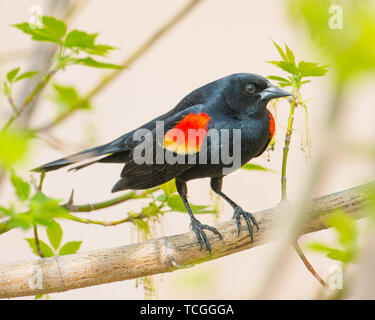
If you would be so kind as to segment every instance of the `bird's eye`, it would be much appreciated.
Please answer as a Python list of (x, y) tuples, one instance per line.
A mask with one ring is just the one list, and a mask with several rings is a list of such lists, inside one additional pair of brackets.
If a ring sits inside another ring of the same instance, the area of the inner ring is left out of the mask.
[(245, 86), (245, 90), (248, 95), (251, 95), (255, 92), (256, 88), (254, 84), (250, 83)]

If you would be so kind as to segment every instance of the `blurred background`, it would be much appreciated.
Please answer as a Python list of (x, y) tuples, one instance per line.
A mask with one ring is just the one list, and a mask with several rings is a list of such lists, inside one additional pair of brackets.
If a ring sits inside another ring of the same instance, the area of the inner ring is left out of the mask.
[[(280, 44), (287, 43), (298, 59), (331, 65), (326, 76), (315, 78), (303, 88), (302, 93), (309, 110), (309, 128), (312, 144), (310, 152), (314, 157), (314, 147), (320, 138), (319, 131), (336, 85), (340, 81), (345, 82), (342, 109), (338, 120), (339, 136), (344, 141), (359, 141), (370, 144), (375, 142), (375, 102), (374, 80), (370, 63), (354, 74), (343, 75), (332, 61), (333, 56), (322, 50), (319, 36), (305, 29), (296, 1), (202, 0), (199, 5), (161, 39), (143, 56), (123, 72), (91, 101), (94, 110), (79, 111), (51, 130), (51, 136), (63, 142), (63, 150), (58, 150), (41, 140), (33, 140), (33, 151), (26, 163), (19, 169), (26, 180), (31, 176), (29, 169), (89, 146), (105, 143), (139, 126), (173, 107), (188, 93), (201, 85), (232, 73), (247, 72), (263, 75), (283, 75), (269, 60), (280, 60), (271, 39)], [(67, 21), (69, 29), (77, 28), (92, 33), (99, 33), (99, 42), (116, 46), (109, 62), (119, 63), (161, 25), (188, 2), (184, 0), (147, 1), (113, 0), (104, 1), (83, 1)], [(154, 277), (155, 296), (161, 299), (248, 299), (251, 290), (252, 279), (256, 278), (273, 252), (273, 242), (186, 269)], [(269, 172), (240, 170), (225, 179), (223, 190), (244, 208), (253, 212), (276, 206), (280, 200), (280, 180), (282, 153), (289, 109), (287, 102), (280, 102), (277, 107), (275, 149), (252, 161), (275, 171)], [(10, 25), (29, 20), (31, 6), (40, 5), (46, 13), (51, 10), (59, 17), (63, 16), (55, 1), (20, 0), (11, 2), (0, 0), (0, 37), (2, 44), (0, 51), (0, 78), (17, 65), (27, 70), (37, 57), (35, 42)], [(102, 201), (112, 197), (110, 190), (119, 177), (122, 166), (115, 164), (98, 164), (75, 173), (62, 170), (48, 174), (43, 189), (45, 193), (54, 198), (67, 200), (73, 188), (76, 204)], [(374, 159), (349, 152), (339, 152), (333, 145), (328, 168), (313, 197), (347, 189), (373, 180), (375, 172)], [(121, 246), (138, 240), (135, 226), (127, 224), (106, 228), (100, 226), (80, 224), (63, 220), (61, 224), (64, 230), (64, 240), (83, 240), (80, 251)], [(291, 246), (285, 258), (287, 266), (278, 271), (278, 281), (267, 295), (268, 299), (308, 299), (316, 297), (320, 285), (307, 270)], [(301, 149), (305, 124), (303, 108), (296, 109), (295, 125), (288, 162), (288, 194), (290, 202), (295, 200), (312, 162)], [(51, 299), (143, 299), (146, 291), (141, 283), (137, 288), (135, 279), (49, 295)], [(23, 232), (17, 229), (0, 236), (0, 261), (9, 263), (35, 258), (24, 238), (32, 236), (32, 231)], [(79, 66), (73, 66), (56, 75), (52, 83), (73, 86), (80, 92), (88, 92), (108, 72)], [(154, 237), (188, 232), (190, 220), (185, 213), (169, 213), (151, 230)], [(146, 203), (142, 200), (123, 203), (105, 210), (80, 215), (83, 217), (107, 221), (121, 219), (128, 211), (136, 211)], [(56, 105), (48, 97), (52, 95), (51, 88), (47, 88), (40, 99), (38, 108), (30, 120), (30, 127), (37, 127), (48, 122), (56, 113)], [(213, 200), (208, 179), (189, 182), (189, 198), (193, 203), (208, 204)], [(336, 262), (319, 253), (306, 251), (307, 257), (318, 272), (325, 278)], [(232, 215), (232, 208), (220, 201), (220, 216), (200, 215), (200, 221), (210, 224), (229, 219)], [(329, 242), (336, 238), (331, 229), (301, 236), (301, 245), (317, 239)], [(342, 29), (336, 31), (342, 44), (360, 26), (347, 24), (344, 18)], [(0, 118), (5, 122), (10, 112), (7, 99), (1, 96)], [(3, 203), (13, 196), (11, 186), (3, 184), (0, 197)], [(374, 11), (374, 1), (362, 1), (363, 11)], [(348, 298), (360, 297), (359, 289), (353, 289)], [(333, 1), (344, 6), (354, 4), (350, 1)], [(320, 15), (326, 18), (329, 14), (323, 6)], [(375, 36), (369, 28), (370, 43)], [(46, 238), (44, 232), (40, 232), (42, 239)]]

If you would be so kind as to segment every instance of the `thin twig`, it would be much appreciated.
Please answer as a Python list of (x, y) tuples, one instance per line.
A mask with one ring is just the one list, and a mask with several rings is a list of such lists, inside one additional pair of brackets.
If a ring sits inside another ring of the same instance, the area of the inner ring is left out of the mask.
[(44, 258), (44, 256), (40, 248), (40, 244), (38, 235), (37, 226), (38, 225), (33, 225), (34, 237), (35, 242), (36, 250), (38, 254), (41, 258)]
[(114, 226), (125, 223), (131, 222), (138, 219), (143, 219), (147, 217), (142, 213), (138, 213), (137, 215), (127, 217), (119, 220), (113, 221), (101, 221), (84, 218), (79, 217), (71, 215), (72, 216), (66, 217), (69, 220), (86, 224), (93, 224), (100, 225), (106, 227), (110, 226)]
[(133, 52), (129, 56), (125, 58), (121, 64), (125, 68), (118, 69), (103, 77), (76, 105), (71, 108), (71, 111), (61, 115), (51, 122), (36, 129), (36, 131), (44, 131), (52, 128), (63, 121), (76, 110), (80, 109), (80, 107), (90, 101), (95, 96), (105, 88), (105, 87), (119, 76), (121, 72), (128, 70), (127, 68), (148, 52), (157, 42), (159, 40), (179, 22), (193, 10), (202, 0), (190, 0), (185, 6), (157, 30), (142, 44)]
[[(287, 201), (287, 180), (286, 176), (287, 162), (289, 152), (289, 148), (293, 131), (294, 115), (295, 109), (299, 106), (298, 100), (300, 97), (300, 92), (298, 88), (293, 92), (293, 96), (290, 99), (290, 112), (288, 120), (288, 124), (285, 136), (285, 141), (283, 151), (282, 165), (281, 182), (281, 202)], [(293, 245), (299, 257), (306, 267), (317, 280), (324, 286), (326, 286), (324, 281), (316, 271), (310, 263), (299, 246), (297, 240), (293, 244)]]
[(161, 189), (159, 187), (155, 187), (155, 188), (141, 192), (133, 191), (124, 194), (120, 196), (106, 201), (95, 203), (86, 204), (80, 205), (74, 205), (72, 201), (62, 206), (67, 209), (71, 212), (89, 212), (106, 208), (110, 207), (129, 200), (134, 199), (146, 198), (150, 192), (154, 192)]
[[(73, 192), (69, 200), (66, 204), (61, 205), (61, 207), (66, 209), (71, 212), (89, 212), (104, 209), (127, 201), (132, 199), (136, 199), (145, 198), (151, 193), (155, 192), (161, 188), (156, 186), (155, 188), (149, 189), (142, 192), (132, 191), (125, 194), (121, 196), (105, 201), (96, 203), (85, 204), (81, 205), (74, 205), (72, 196)], [(9, 225), (10, 219), (0, 222), (0, 235), (5, 233), (15, 228), (16, 227), (10, 224)], [(74, 220), (77, 221), (77, 219)], [(107, 223), (110, 224), (110, 222)]]
[(282, 201), (286, 201), (287, 199), (286, 176), (287, 162), (289, 150), (289, 147), (293, 130), (294, 114), (295, 109), (297, 106), (297, 102), (296, 102), (299, 96), (299, 92), (298, 89), (296, 89), (290, 101), (290, 114), (289, 114), (287, 130), (285, 136), (285, 141), (283, 151), (282, 169), (281, 178), (281, 187)]
[(327, 284), (320, 276), (315, 270), (308, 260), (304, 254), (297, 241), (297, 239), (293, 244), (294, 247), (299, 256), (304, 264), (315, 278), (320, 282), (323, 287), (327, 287)]
[(9, 119), (2, 129), (2, 133), (3, 133), (8, 130), (9, 126), (18, 118), (27, 107), (32, 100), (42, 91), (53, 76), (57, 71), (58, 70), (52, 69), (38, 82), (38, 83), (30, 95), (25, 99), (20, 108), (14, 108), (19, 111), (17, 111), (13, 112)]
[(263, 274), (259, 276), (255, 285), (257, 293), (251, 297), (261, 299), (267, 291), (277, 282), (276, 276), (277, 272), (285, 262), (285, 253), (290, 243), (294, 241), (298, 232), (303, 226), (307, 220), (306, 202), (315, 190), (322, 176), (323, 172), (326, 172), (329, 163), (328, 158), (331, 148), (331, 140), (335, 133), (337, 122), (341, 110), (343, 94), (343, 84), (338, 82), (334, 95), (332, 103), (326, 107), (328, 110), (328, 117), (322, 120), (317, 141), (319, 141), (315, 149), (315, 155), (311, 165), (307, 180), (301, 185), (300, 189), (299, 202), (288, 214), (288, 219), (284, 222), (279, 235), (279, 241), (276, 246), (275, 252), (269, 260), (263, 271)]

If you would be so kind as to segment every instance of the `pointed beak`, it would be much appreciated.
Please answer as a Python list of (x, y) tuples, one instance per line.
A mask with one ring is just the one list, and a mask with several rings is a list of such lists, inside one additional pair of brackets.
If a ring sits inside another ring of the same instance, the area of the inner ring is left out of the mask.
[(260, 95), (261, 99), (259, 100), (269, 100), (282, 97), (291, 96), (291, 94), (273, 85), (270, 85), (270, 86), (261, 92)]

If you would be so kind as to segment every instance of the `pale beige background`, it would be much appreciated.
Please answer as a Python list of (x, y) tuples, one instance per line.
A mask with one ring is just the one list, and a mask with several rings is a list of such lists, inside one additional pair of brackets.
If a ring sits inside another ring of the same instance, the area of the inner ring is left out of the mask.
[[(265, 61), (279, 59), (270, 39), (287, 42), (300, 59), (324, 62), (309, 46), (309, 39), (288, 22), (283, 1), (217, 0), (206, 0), (140, 60), (93, 100), (95, 110), (90, 113), (80, 112), (55, 130), (54, 134), (68, 143), (73, 148), (85, 141), (84, 129), (85, 125), (95, 124), (96, 144), (107, 142), (172, 108), (182, 97), (200, 85), (231, 73), (250, 72), (265, 75), (279, 73), (277, 69)], [(267, 257), (272, 254), (272, 243), (185, 270), (163, 275), (159, 284), (159, 299), (180, 298), (217, 299), (248, 298), (253, 279), (262, 269)], [(112, 61), (118, 62), (186, 2), (181, 0), (146, 1), (92, 0), (72, 22), (70, 27), (100, 33), (99, 41), (119, 47), (112, 55)], [(253, 162), (276, 170), (278, 173), (239, 172), (226, 177), (223, 190), (245, 208), (252, 212), (276, 205), (280, 197), (280, 170), (282, 143), (287, 113), (287, 104), (279, 108), (277, 120), (277, 146), (268, 163), (266, 154)], [(121, 165), (97, 165), (75, 174), (58, 171), (48, 175), (44, 191), (55, 198), (67, 199), (73, 187), (76, 192), (76, 203), (82, 203), (99, 201), (111, 198), (110, 190), (120, 174)], [(365, 78), (348, 92), (346, 110), (340, 122), (343, 137), (367, 139), (374, 137), (375, 95), (371, 78)], [(332, 157), (332, 166), (316, 195), (337, 191), (357, 185), (371, 179), (375, 171), (370, 162), (336, 152)], [(127, 225), (108, 228), (64, 222), (64, 241), (83, 240), (82, 251), (130, 244), (134, 229)], [(0, 0), (0, 35), (1, 43), (0, 54), (13, 50), (29, 50), (31, 42), (28, 37), (8, 25), (27, 20), (29, 6), (44, 1), (26, 0), (8, 1)], [(287, 299), (292, 298), (303, 299), (312, 297), (320, 285), (307, 271), (291, 247), (288, 253), (288, 269), (279, 271), (281, 280), (269, 297)], [(51, 295), (52, 299), (123, 299), (144, 298), (143, 287), (136, 289), (134, 280), (109, 284)], [(312, 141), (318, 130), (330, 92), (329, 81), (327, 77), (316, 79), (302, 91), (306, 99), (312, 99), (309, 103)], [(301, 132), (297, 130), (293, 137), (288, 167), (288, 187), (290, 200), (295, 199), (309, 166), (300, 150)], [(0, 237), (0, 262), (34, 258), (23, 238), (32, 234), (13, 231)], [(73, 84), (85, 93), (102, 75), (101, 71), (76, 66), (58, 75), (55, 80), (64, 84)], [(157, 235), (168, 235), (186, 232), (189, 227), (189, 219), (185, 214), (177, 213), (165, 217)], [(190, 200), (196, 203), (209, 203), (210, 197), (208, 179), (189, 182)], [(137, 202), (123, 204), (105, 211), (84, 215), (103, 220), (115, 220), (141, 205)], [(39, 152), (30, 160), (29, 168), (65, 155), (38, 141)], [(308, 252), (308, 256), (318, 271), (325, 277), (333, 260)], [(41, 124), (52, 114), (53, 104), (45, 99), (35, 118), (35, 124)], [(0, 65), (1, 77), (12, 67), (26, 64), (21, 60), (14, 60)], [(302, 237), (302, 242), (308, 242), (313, 238), (334, 238), (330, 232), (325, 231)], [(233, 214), (229, 206), (222, 204), (221, 222)], [(0, 113), (4, 120), (9, 107), (2, 98)], [(302, 110), (297, 110), (296, 127), (301, 128)], [(204, 222), (213, 224), (213, 217), (199, 217)], [(10, 191), (5, 189), (1, 199), (9, 197)], [(29, 175), (25, 167), (25, 177)]]

